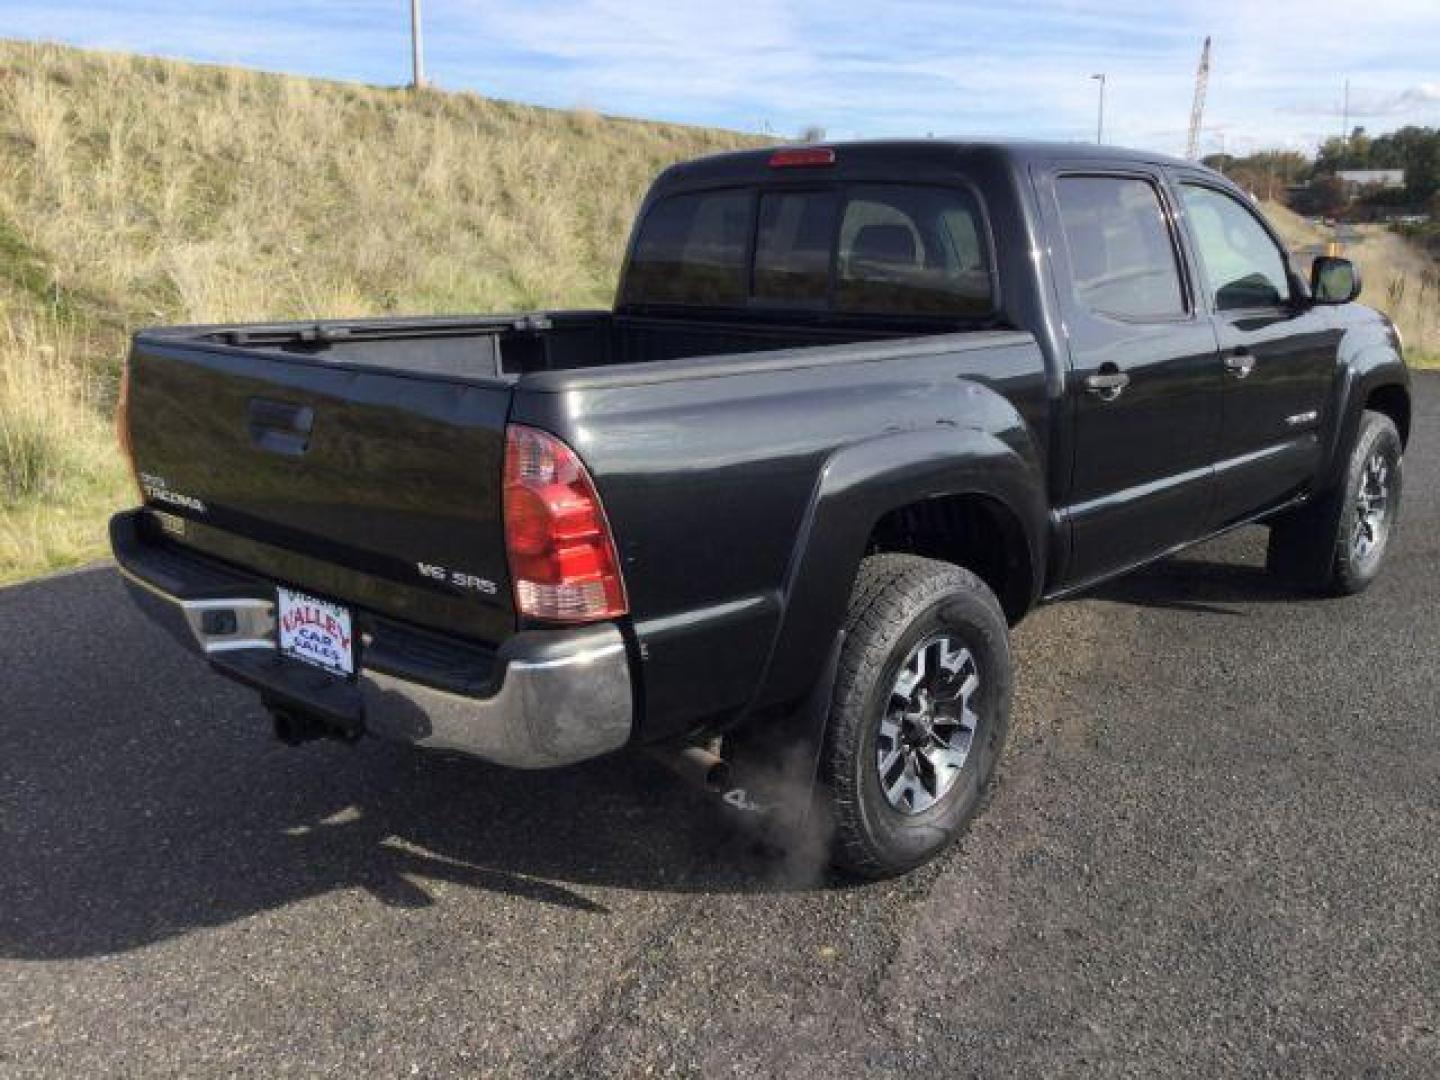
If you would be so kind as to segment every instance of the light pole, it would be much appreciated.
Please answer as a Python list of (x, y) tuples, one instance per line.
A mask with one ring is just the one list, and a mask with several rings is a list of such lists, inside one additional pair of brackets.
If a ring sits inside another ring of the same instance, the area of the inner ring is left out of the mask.
[(1103, 143), (1106, 81), (1107, 77), (1105, 73), (1092, 74), (1091, 79), (1099, 82), (1099, 94), (1097, 128), (1097, 144)]
[(418, 90), (425, 86), (421, 14), (421, 0), (411, 0), (412, 47), (413, 87)]

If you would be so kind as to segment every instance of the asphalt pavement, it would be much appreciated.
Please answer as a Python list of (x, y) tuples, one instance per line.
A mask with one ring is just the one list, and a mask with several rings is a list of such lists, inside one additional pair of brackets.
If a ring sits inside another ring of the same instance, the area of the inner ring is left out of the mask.
[(710, 807), (646, 759), (615, 759), (555, 773), (523, 774), (381, 744), (280, 746), (253, 696), (208, 673), (134, 612), (110, 567), (0, 590), (0, 1075), (91, 1075), (939, 1076), (1156, 1075), (1434, 1076), (1440, 1067), (1440, 513), (1440, 377), (1420, 377), (1400, 531), (1383, 578), (1365, 596), (1336, 602), (1294, 596), (1262, 575), (1263, 531), (1246, 530), (1027, 619), (1016, 635), (1021, 669), (1015, 730), (984, 813), (947, 857), (900, 881), (863, 885), (834, 878), (811, 860), (774, 860), (719, 824)]

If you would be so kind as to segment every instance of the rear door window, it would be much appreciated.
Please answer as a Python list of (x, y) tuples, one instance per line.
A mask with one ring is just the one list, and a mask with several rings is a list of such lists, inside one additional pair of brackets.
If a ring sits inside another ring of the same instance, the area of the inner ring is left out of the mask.
[(1055, 186), (1077, 300), (1096, 313), (1126, 319), (1169, 319), (1187, 313), (1174, 241), (1154, 184), (1141, 178), (1115, 176), (1060, 176)]
[(626, 296), (629, 301), (715, 306), (743, 304), (747, 291), (747, 247), (754, 199), (748, 190), (725, 190), (672, 196), (655, 204), (648, 212), (633, 252), (627, 276)]

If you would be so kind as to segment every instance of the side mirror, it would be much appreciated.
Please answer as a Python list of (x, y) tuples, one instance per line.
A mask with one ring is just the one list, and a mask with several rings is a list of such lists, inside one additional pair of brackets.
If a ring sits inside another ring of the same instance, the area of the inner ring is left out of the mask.
[(1362, 284), (1359, 269), (1348, 259), (1330, 256), (1317, 256), (1311, 268), (1311, 297), (1315, 304), (1340, 305), (1353, 301), (1360, 295)]

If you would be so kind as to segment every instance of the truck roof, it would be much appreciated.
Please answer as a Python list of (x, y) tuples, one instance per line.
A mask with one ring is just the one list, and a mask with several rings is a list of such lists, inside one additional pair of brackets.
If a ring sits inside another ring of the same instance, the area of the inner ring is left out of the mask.
[[(891, 180), (897, 176), (896, 166), (903, 163), (905, 177), (951, 169), (959, 162), (970, 161), (1021, 168), (1033, 161), (1059, 161), (1157, 164), (1205, 169), (1200, 164), (1152, 151), (1093, 144), (1018, 140), (994, 140), (890, 139), (773, 146), (714, 155), (674, 165), (660, 177), (664, 185), (677, 185), (750, 182), (775, 175), (769, 159), (779, 150), (834, 150), (835, 162), (829, 175), (842, 179), (874, 179), (887, 172)], [(815, 177), (809, 169), (796, 168), (794, 175)]]

